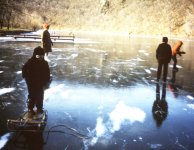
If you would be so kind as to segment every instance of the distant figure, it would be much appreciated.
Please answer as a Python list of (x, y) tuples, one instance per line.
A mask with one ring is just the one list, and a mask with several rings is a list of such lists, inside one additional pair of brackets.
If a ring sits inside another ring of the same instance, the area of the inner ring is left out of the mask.
[(160, 80), (162, 68), (163, 68), (163, 81), (166, 82), (167, 75), (168, 71), (168, 65), (170, 61), (172, 56), (172, 52), (171, 47), (168, 43), (168, 39), (167, 37), (163, 37), (162, 42), (164, 43), (159, 44), (158, 48), (156, 50), (156, 58), (158, 62), (157, 78), (157, 82), (158, 81)]
[(44, 60), (44, 53), (45, 55), (43, 48), (42, 48), (39, 46), (34, 49), (33, 56), (26, 62), (22, 68), (22, 74), (23, 78), (25, 78), (28, 89), (28, 110), (29, 114), (33, 115), (35, 114), (34, 109), (35, 105), (37, 109), (37, 113), (42, 113), (43, 111), (43, 106), (44, 92), (44, 88), (50, 80), (50, 72), (48, 64), (48, 62)]
[(51, 52), (52, 52), (52, 50), (53, 42), (51, 41), (50, 34), (48, 30), (49, 30), (49, 25), (47, 24), (43, 24), (43, 28), (44, 30), (41, 36), (42, 42), (42, 46), (44, 50), (46, 55), (46, 59), (47, 59), (48, 53)]
[(153, 117), (156, 122), (157, 127), (160, 127), (165, 119), (166, 119), (168, 112), (168, 105), (166, 99), (166, 83), (163, 83), (162, 90), (162, 96), (160, 100), (160, 87), (158, 82), (156, 85), (156, 99), (153, 104), (152, 111)]
[(178, 68), (176, 66), (177, 62), (177, 58), (176, 56), (178, 53), (180, 57), (182, 55), (180, 54), (185, 54), (185, 52), (181, 51), (180, 50), (180, 49), (183, 44), (183, 42), (182, 41), (178, 41), (172, 49), (172, 59), (174, 62), (173, 66), (173, 70), (178, 71)]

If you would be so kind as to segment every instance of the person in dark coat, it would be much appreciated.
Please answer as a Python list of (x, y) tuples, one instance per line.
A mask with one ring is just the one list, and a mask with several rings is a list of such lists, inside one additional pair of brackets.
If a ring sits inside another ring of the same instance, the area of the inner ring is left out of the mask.
[(44, 53), (45, 55), (43, 48), (42, 48), (39, 46), (34, 49), (33, 56), (23, 65), (22, 70), (22, 75), (26, 82), (28, 89), (28, 109), (29, 113), (34, 113), (34, 107), (36, 106), (38, 114), (43, 112), (43, 106), (44, 92), (44, 88), (50, 80), (50, 71), (49, 67), (48, 62), (44, 60)]
[(49, 52), (52, 52), (52, 47), (53, 43), (50, 37), (50, 34), (48, 30), (49, 30), (49, 25), (47, 24), (43, 24), (43, 28), (44, 30), (41, 36), (42, 41), (40, 42), (42, 42), (42, 46), (45, 52), (47, 58)]
[(171, 59), (172, 55), (172, 51), (171, 47), (168, 43), (168, 39), (167, 37), (163, 37), (161, 45), (160, 43), (158, 47), (156, 50), (156, 58), (158, 62), (157, 78), (157, 80), (158, 82), (161, 76), (162, 69), (163, 67), (163, 81), (166, 82), (167, 75), (168, 71), (168, 65)]

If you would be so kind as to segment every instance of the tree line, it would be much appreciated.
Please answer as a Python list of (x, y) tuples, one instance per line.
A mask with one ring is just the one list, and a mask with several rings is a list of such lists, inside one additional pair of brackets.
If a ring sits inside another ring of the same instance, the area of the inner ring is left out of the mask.
[[(19, 27), (28, 28), (32, 28), (33, 30), (37, 30), (35, 29), (40, 27), (38, 26), (43, 22), (47, 21), (52, 22), (52, 18), (55, 18), (52, 16), (56, 15), (55, 11), (52, 10), (52, 14), (54, 15), (51, 15), (51, 11), (49, 11), (50, 7), (52, 7), (53, 4), (58, 4), (58, 2), (59, 0), (54, 1), (48, 0), (41, 0), (43, 1), (37, 0), (30, 1), (28, 0), (0, 0), (0, 29), (3, 29), (1, 28), (6, 27), (9, 31), (10, 27), (21, 28)], [(54, 9), (56, 9), (55, 6)]]
[(7, 27), (8, 30), (12, 25), (13, 25), (16, 20), (18, 15), (23, 13), (22, 11), (22, 7), (25, 2), (25, 0), (1, 0), (0, 3), (0, 28), (2, 29), (3, 27)]

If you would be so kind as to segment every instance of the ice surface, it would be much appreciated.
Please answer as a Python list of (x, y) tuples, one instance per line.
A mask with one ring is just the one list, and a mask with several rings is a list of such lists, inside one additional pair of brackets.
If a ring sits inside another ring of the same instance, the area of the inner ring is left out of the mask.
[(11, 133), (8, 133), (4, 134), (4, 135), (0, 137), (0, 149), (2, 149), (6, 144), (9, 140), (12, 135)]
[(15, 88), (4, 88), (0, 89), (0, 95), (2, 95), (8, 93), (9, 93), (15, 90)]

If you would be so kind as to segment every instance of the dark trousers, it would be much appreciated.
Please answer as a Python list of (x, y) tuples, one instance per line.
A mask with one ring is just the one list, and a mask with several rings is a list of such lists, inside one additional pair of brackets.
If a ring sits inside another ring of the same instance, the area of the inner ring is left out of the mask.
[(174, 61), (173, 68), (176, 69), (177, 60), (176, 55), (174, 56), (172, 56), (172, 60)]
[(163, 70), (163, 81), (166, 81), (168, 70), (168, 63), (167, 62), (159, 61), (158, 60), (158, 65), (157, 76), (157, 80), (159, 80), (161, 76), (162, 68)]
[(42, 110), (43, 108), (44, 91), (43, 87), (28, 87), (28, 94), (29, 92), (28, 99), (28, 104), (27, 102), (28, 106), (28, 109), (31, 110), (36, 106), (37, 110)]

